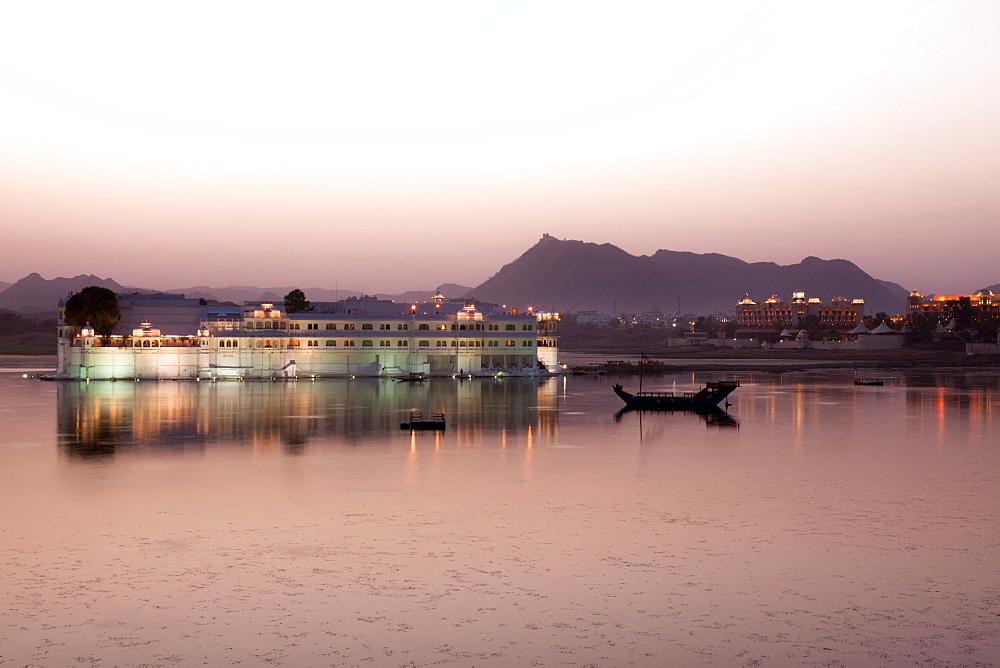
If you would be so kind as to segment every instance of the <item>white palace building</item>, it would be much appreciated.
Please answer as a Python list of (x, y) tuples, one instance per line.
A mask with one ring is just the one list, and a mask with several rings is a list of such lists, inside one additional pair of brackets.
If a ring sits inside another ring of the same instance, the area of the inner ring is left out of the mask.
[(245, 303), (243, 307), (212, 304), (178, 295), (136, 295), (117, 295), (122, 316), (112, 335), (100, 336), (90, 326), (76, 327), (64, 323), (64, 299), (59, 305), (58, 360), (57, 379), (277, 379), (368, 376), (372, 377), (538, 375), (559, 372), (557, 325), (559, 314), (489, 305), (476, 305), (436, 295), (432, 303), (402, 304), (366, 297), (314, 304), (309, 312), (288, 314), (272, 303)]

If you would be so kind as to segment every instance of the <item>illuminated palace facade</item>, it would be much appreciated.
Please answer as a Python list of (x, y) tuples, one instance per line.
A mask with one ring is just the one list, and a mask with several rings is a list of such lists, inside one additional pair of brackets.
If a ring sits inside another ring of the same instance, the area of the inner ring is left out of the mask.
[(834, 297), (830, 302), (824, 303), (818, 298), (807, 298), (804, 292), (794, 292), (790, 301), (781, 300), (775, 294), (762, 303), (757, 303), (748, 296), (739, 302), (736, 307), (736, 319), (739, 326), (744, 329), (765, 329), (775, 326), (798, 326), (800, 319), (813, 314), (819, 318), (819, 325), (834, 330), (850, 330), (863, 320), (865, 303), (863, 299), (848, 300), (842, 297)]
[(65, 324), (63, 302), (59, 307), (58, 379), (272, 379), (371, 376), (406, 377), (417, 375), (532, 376), (558, 371), (557, 313), (493, 306), (483, 307), (446, 300), (438, 295), (433, 302), (405, 305), (369, 298), (314, 304), (311, 312), (289, 314), (270, 303), (253, 303), (228, 308), (177, 295), (118, 295), (122, 318), (112, 335), (100, 336), (90, 327), (75, 327)]
[(982, 291), (976, 294), (964, 295), (932, 295), (927, 298), (915, 291), (908, 296), (908, 309), (910, 313), (921, 313), (935, 316), (938, 320), (943, 322), (952, 319), (957, 312), (964, 310), (973, 312), (979, 315), (991, 317), (1000, 317), (1000, 295), (996, 295), (989, 291)]

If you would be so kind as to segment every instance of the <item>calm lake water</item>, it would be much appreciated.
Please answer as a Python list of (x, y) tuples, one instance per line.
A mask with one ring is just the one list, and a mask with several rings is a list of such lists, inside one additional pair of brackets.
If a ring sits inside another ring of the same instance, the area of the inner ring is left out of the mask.
[[(855, 387), (852, 372), (745, 373), (727, 414), (624, 413), (607, 377), (565, 377), (542, 381), (438, 380), (413, 384), (379, 380), (270, 382), (42, 382), (0, 369), (0, 665), (441, 665), (790, 665), (976, 664), (1000, 661), (1000, 372), (886, 373), (884, 387)], [(447, 431), (415, 433), (398, 429), (411, 408), (447, 413)], [(692, 389), (719, 375), (690, 373), (646, 380), (646, 389)]]

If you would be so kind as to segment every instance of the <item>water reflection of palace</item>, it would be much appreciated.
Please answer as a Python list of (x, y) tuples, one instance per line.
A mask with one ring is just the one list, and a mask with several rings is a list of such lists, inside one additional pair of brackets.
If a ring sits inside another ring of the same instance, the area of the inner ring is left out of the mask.
[(523, 439), (556, 438), (558, 427), (556, 380), (523, 379), (435, 380), (417, 383), (401, 383), (386, 379), (361, 379), (281, 382), (130, 382), (98, 381), (57, 384), (57, 417), (60, 442), (67, 453), (84, 458), (107, 456), (130, 449), (191, 450), (224, 443), (264, 450), (279, 449), (295, 453), (313, 441), (350, 446), (409, 441), (410, 434), (401, 432), (398, 424), (413, 410), (445, 412), (448, 421), (444, 442), (460, 446), (484, 442), (495, 435), (509, 445)]

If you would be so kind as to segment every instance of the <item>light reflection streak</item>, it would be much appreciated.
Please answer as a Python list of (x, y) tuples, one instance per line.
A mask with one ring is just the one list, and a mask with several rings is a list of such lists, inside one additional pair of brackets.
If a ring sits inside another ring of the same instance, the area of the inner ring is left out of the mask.
[[(417, 456), (417, 434), (402, 435), (399, 416), (414, 410), (445, 413), (448, 425), (446, 431), (433, 433), (433, 449), (474, 446), (499, 437), (500, 447), (515, 447), (509, 437), (528, 433), (529, 448), (536, 446), (539, 432), (554, 438), (558, 434), (557, 382), (475, 381), (471, 382), (433, 381), (416, 386), (379, 380), (285, 383), (241, 381), (209, 383), (177, 382), (121, 383), (106, 381), (60, 383), (57, 388), (57, 422), (64, 453), (81, 457), (108, 456), (138, 448), (167, 448), (186, 451), (215, 441), (248, 446), (255, 455), (270, 457), (283, 452), (300, 454), (307, 445), (323, 443), (387, 445), (403, 437), (412, 455)], [(546, 410), (536, 411), (540, 402)]]

